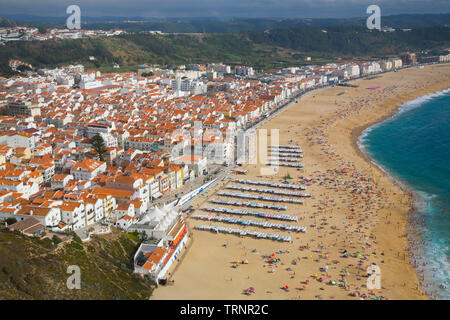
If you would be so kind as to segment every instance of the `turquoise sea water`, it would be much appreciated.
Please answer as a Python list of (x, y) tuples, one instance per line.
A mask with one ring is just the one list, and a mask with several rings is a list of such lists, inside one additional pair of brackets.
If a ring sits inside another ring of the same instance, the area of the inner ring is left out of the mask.
[(398, 113), (393, 117), (367, 129), (360, 138), (360, 145), (363, 151), (377, 164), (403, 185), (414, 192), (417, 199), (417, 211), (413, 216), (414, 229), (420, 231), (420, 236), (410, 243), (413, 249), (411, 259), (417, 266), (419, 278), (423, 278), (423, 290), (433, 294), (433, 298), (450, 299), (450, 123), (450, 89), (441, 92), (416, 99), (402, 105)]

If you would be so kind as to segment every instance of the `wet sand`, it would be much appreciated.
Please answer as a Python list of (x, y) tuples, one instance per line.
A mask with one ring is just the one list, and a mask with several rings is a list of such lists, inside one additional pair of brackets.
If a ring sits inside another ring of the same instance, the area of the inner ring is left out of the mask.
[[(259, 128), (279, 129), (280, 145), (299, 145), (303, 148), (302, 171), (281, 166), (276, 175), (262, 176), (260, 172), (261, 165), (247, 165), (248, 174), (233, 177), (238, 178), (282, 182), (285, 175), (290, 174), (289, 183), (304, 184), (312, 197), (304, 199), (304, 204), (287, 204), (288, 210), (279, 212), (298, 216), (298, 222), (285, 222), (309, 227), (306, 233), (298, 233), (187, 219), (191, 234), (191, 240), (181, 262), (170, 270), (174, 284), (156, 289), (151, 299), (361, 299), (427, 299), (425, 293), (421, 290), (418, 277), (410, 262), (409, 254), (414, 254), (415, 250), (408, 250), (407, 231), (406, 227), (412, 203), (411, 195), (402, 189), (363, 154), (356, 144), (363, 129), (393, 115), (401, 103), (450, 87), (450, 65), (437, 65), (423, 68), (414, 68), (386, 74), (374, 79), (354, 81), (358, 88), (334, 87), (311, 92)], [(253, 229), (268, 233), (289, 234), (293, 241), (288, 243), (194, 230), (193, 227), (201, 224)], [(193, 200), (195, 214), (215, 215), (199, 209), (206, 205), (219, 206), (208, 202), (210, 198), (223, 198), (214, 194), (228, 184), (238, 184), (229, 180), (219, 182), (205, 194)], [(366, 288), (367, 268), (372, 262), (380, 267), (382, 289), (370, 291)], [(281, 260), (273, 265), (263, 258), (265, 253)], [(243, 290), (253, 286), (256, 292), (247, 296)], [(234, 268), (237, 259), (249, 262)], [(367, 90), (372, 86), (381, 86), (375, 90)], [(251, 209), (267, 212), (271, 210)], [(261, 218), (242, 218), (255, 220)]]

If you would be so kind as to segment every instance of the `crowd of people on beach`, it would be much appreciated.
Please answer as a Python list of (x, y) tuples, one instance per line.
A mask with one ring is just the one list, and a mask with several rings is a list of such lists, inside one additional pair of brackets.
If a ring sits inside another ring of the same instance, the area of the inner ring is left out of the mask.
[[(380, 300), (389, 299), (389, 290), (384, 287), (373, 289), (367, 288), (367, 281), (371, 275), (368, 271), (368, 266), (377, 265), (382, 271), (387, 259), (410, 260), (416, 268), (425, 267), (426, 264), (414, 250), (407, 251), (387, 252), (381, 249), (375, 230), (381, 224), (391, 225), (392, 211), (398, 205), (390, 197), (398, 191), (380, 182), (381, 173), (374, 165), (360, 166), (351, 161), (338, 145), (352, 141), (337, 142), (331, 131), (342, 120), (349, 119), (377, 107), (377, 102), (395, 98), (399, 90), (422, 89), (430, 83), (417, 81), (412, 84), (401, 82), (366, 90), (362, 93), (346, 98), (348, 89), (334, 101), (334, 111), (319, 117), (313, 125), (302, 126), (301, 120), (280, 130), (280, 137), (289, 138), (289, 145), (270, 148), (271, 155), (286, 159), (308, 161), (312, 153), (321, 157), (321, 164), (313, 163), (307, 165), (303, 162), (295, 169), (287, 167), (282, 169), (294, 171), (293, 178), (271, 177), (256, 182), (252, 171), (242, 178), (233, 180), (240, 186), (224, 183), (223, 187), (238, 190), (242, 192), (218, 191), (210, 202), (225, 205), (219, 209), (206, 206), (207, 211), (215, 213), (218, 218), (225, 214), (240, 215), (248, 214), (248, 209), (235, 207), (250, 207), (264, 209), (253, 216), (266, 222), (277, 214), (267, 212), (274, 210), (288, 211), (288, 216), (296, 216), (288, 223), (300, 223), (307, 228), (307, 232), (300, 234), (287, 231), (290, 241), (279, 244), (280, 250), (264, 254), (264, 239), (259, 249), (246, 247), (246, 241), (227, 241), (222, 248), (239, 248), (247, 261), (255, 261), (246, 258), (259, 254), (258, 264), (269, 274), (287, 273), (288, 277), (277, 277), (278, 288), (287, 294), (286, 298), (313, 297), (317, 299), (332, 299), (345, 297)], [(307, 189), (311, 197), (306, 199), (307, 207), (291, 198), (287, 201), (279, 197), (261, 195), (267, 190), (277, 190), (269, 193), (288, 195), (285, 189), (302, 190)], [(273, 294), (273, 289), (263, 288), (256, 282), (245, 288), (239, 288), (244, 294), (251, 295), (263, 293), (269, 295)], [(247, 269), (235, 267), (235, 273), (243, 276)], [(210, 221), (226, 223), (230, 219), (214, 218)], [(254, 237), (256, 231), (247, 229), (250, 225), (243, 225), (243, 230), (250, 231), (250, 235)], [(409, 244), (419, 248), (423, 243), (418, 240)], [(407, 283), (399, 282), (388, 286), (407, 286)], [(244, 185), (259, 185), (265, 188), (252, 188)], [(298, 147), (296, 143), (304, 145), (305, 153)], [(375, 113), (373, 122), (380, 121)], [(202, 226), (206, 230), (211, 230), (212, 226)], [(420, 295), (420, 288), (412, 288)], [(399, 201), (410, 201), (398, 196)], [(256, 277), (249, 273), (247, 278)], [(238, 235), (243, 231), (234, 230)], [(276, 202), (286, 202), (282, 206)], [(234, 219), (238, 224), (241, 219)], [(232, 281), (233, 277), (225, 281)]]

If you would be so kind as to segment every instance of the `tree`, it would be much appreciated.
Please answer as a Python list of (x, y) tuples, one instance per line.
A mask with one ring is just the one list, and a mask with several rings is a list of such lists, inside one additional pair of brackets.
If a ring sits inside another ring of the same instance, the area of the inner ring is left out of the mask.
[(97, 133), (91, 140), (92, 140), (92, 145), (94, 150), (97, 152), (99, 160), (101, 161), (105, 161), (104, 159), (104, 155), (107, 151), (104, 141), (101, 135)]
[(61, 238), (57, 237), (59, 236), (54, 235), (52, 238), (53, 243), (56, 245), (62, 242)]
[(8, 218), (4, 221), (6, 221), (7, 225), (11, 225), (17, 222), (18, 221), (14, 218)]
[(27, 65), (19, 65), (17, 68), (17, 70), (21, 72), (29, 71), (33, 70)]

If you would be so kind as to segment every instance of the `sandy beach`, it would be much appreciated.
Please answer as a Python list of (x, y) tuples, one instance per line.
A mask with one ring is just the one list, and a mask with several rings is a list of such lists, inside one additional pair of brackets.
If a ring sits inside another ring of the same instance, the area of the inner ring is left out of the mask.
[[(286, 183), (305, 185), (312, 197), (303, 199), (303, 204), (286, 204), (287, 210), (280, 213), (298, 216), (298, 222), (280, 222), (287, 224), (307, 226), (307, 233), (300, 233), (241, 226), (209, 221), (201, 221), (186, 217), (192, 235), (180, 262), (170, 270), (174, 284), (155, 289), (152, 299), (358, 299), (428, 299), (420, 284), (420, 276), (410, 263), (410, 254), (414, 253), (414, 248), (409, 248), (407, 223), (412, 206), (412, 197), (367, 158), (357, 145), (358, 139), (364, 129), (393, 115), (401, 104), (427, 94), (437, 92), (450, 87), (450, 64), (407, 69), (389, 73), (367, 80), (352, 81), (357, 87), (335, 87), (312, 91), (257, 129), (279, 129), (280, 145), (301, 145), (304, 157), (299, 161), (304, 165), (303, 169), (280, 167), (276, 175), (260, 175), (261, 165), (246, 165), (247, 174), (232, 176), (230, 180), (220, 181), (192, 202), (196, 214), (216, 215), (200, 209), (206, 206), (216, 205), (209, 202), (211, 198), (228, 199), (217, 195), (217, 191), (226, 190), (225, 185), (240, 185), (234, 179), (249, 179), (282, 183), (287, 173), (291, 178)], [(291, 243), (194, 230), (195, 225), (215, 225), (289, 235), (293, 238)], [(380, 268), (382, 289), (370, 291), (366, 286), (367, 268), (373, 262)], [(269, 263), (266, 254), (280, 260), (276, 263)], [(254, 287), (254, 293), (247, 295), (243, 290)], [(248, 264), (235, 265), (237, 260), (247, 260)], [(246, 219), (265, 221), (261, 218), (242, 217)], [(257, 209), (258, 211), (273, 212), (267, 209)]]

